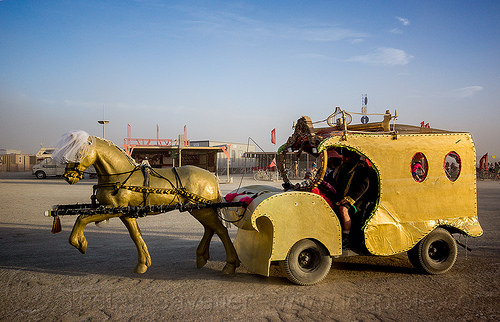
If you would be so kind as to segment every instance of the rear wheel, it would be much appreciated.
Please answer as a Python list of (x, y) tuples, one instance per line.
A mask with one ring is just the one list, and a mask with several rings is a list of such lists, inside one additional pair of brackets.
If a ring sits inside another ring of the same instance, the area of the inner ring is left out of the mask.
[(332, 260), (324, 246), (312, 240), (304, 239), (297, 242), (290, 250), (285, 260), (280, 262), (281, 267), (290, 281), (296, 284), (303, 285), (312, 285), (317, 283), (324, 279), (331, 268)]
[(455, 263), (457, 255), (457, 246), (455, 240), (448, 231), (442, 228), (437, 228), (423, 239), (408, 252), (408, 257), (413, 266), (414, 266), (421, 271), (430, 274), (441, 274), (447, 272)]
[(46, 178), (46, 176), (45, 172), (41, 171), (37, 171), (35, 174), (36, 178), (38, 179), (42, 179)]

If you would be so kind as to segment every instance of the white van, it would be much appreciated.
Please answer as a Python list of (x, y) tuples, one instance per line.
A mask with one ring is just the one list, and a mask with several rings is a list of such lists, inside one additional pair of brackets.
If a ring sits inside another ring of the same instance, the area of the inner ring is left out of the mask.
[(32, 170), (32, 174), (36, 176), (37, 179), (43, 179), (47, 177), (48, 176), (61, 176), (64, 174), (65, 170), (65, 164), (60, 164), (56, 162), (50, 158), (46, 158), (37, 164), (33, 166)]
[[(32, 167), (32, 174), (35, 175), (37, 179), (44, 179), (48, 176), (63, 176), (65, 172), (66, 164), (57, 163), (57, 162), (50, 158), (46, 158), (37, 164)], [(85, 171), (85, 178), (91, 178), (96, 176), (95, 168), (92, 166)]]

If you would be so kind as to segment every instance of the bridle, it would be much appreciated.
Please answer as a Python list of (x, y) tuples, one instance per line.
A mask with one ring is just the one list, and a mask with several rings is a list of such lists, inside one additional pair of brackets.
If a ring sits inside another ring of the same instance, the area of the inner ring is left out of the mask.
[(66, 179), (75, 178), (82, 179), (84, 178), (84, 174), (85, 168), (84, 168), (79, 164), (81, 163), (67, 163), (65, 172), (63, 176)]

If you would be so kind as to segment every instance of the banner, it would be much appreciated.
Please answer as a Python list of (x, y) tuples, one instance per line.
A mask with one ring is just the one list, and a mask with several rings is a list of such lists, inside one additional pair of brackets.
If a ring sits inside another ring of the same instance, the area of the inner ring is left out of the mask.
[(486, 154), (482, 156), (479, 162), (479, 169), (489, 170), (488, 169), (488, 153), (486, 153)]
[(275, 127), (271, 132), (271, 142), (272, 144), (276, 144), (276, 134)]

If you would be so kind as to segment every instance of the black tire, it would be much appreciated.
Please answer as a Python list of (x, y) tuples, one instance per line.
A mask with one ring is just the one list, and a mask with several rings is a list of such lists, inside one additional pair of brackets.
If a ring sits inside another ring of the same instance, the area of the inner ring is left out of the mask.
[(45, 179), (46, 177), (46, 176), (45, 172), (41, 171), (37, 171), (35, 174), (36, 178), (39, 179)]
[(280, 266), (290, 281), (299, 285), (313, 285), (319, 282), (325, 278), (331, 268), (332, 260), (324, 246), (310, 239), (304, 239), (297, 242), (290, 250), (285, 260), (280, 262)]
[(419, 268), (420, 267), (419, 262), (418, 247), (419, 249), (418, 244), (413, 247), (413, 248), (408, 251), (407, 250), (407, 255), (410, 262), (415, 268)]
[(442, 228), (437, 228), (419, 242), (414, 248), (407, 252), (408, 257), (413, 266), (424, 273), (431, 274), (441, 274), (447, 272), (455, 263), (457, 255), (457, 248), (456, 241), (448, 231)]

